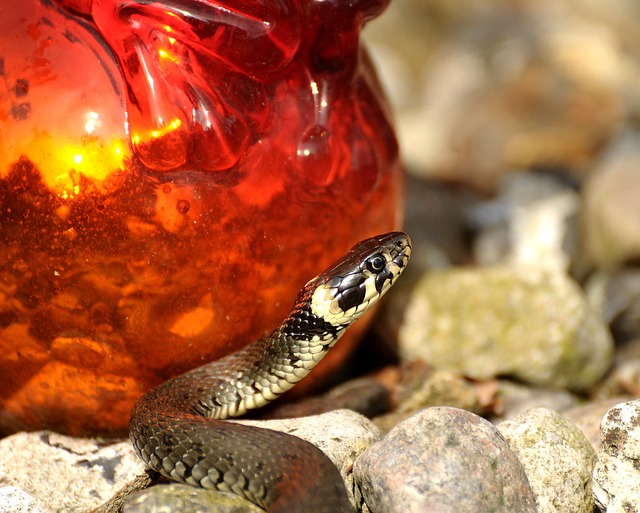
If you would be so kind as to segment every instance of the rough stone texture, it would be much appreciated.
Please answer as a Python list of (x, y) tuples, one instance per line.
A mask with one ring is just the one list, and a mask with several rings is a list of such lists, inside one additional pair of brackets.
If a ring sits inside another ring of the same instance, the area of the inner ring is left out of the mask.
[(420, 358), (437, 367), (456, 370), (475, 379), (487, 379), (501, 375), (511, 375), (534, 385), (577, 390), (587, 390), (599, 380), (610, 366), (613, 350), (611, 336), (599, 317), (593, 313), (578, 285), (563, 274), (546, 272), (526, 267), (496, 267), (473, 269), (455, 269), (424, 275), (413, 291), (399, 335), (400, 350), (407, 359)]
[(16, 486), (47, 504), (53, 511), (64, 513), (84, 513), (108, 500), (119, 488), (144, 470), (144, 466), (134, 454), (128, 441), (104, 446), (93, 440), (73, 438), (44, 431), (29, 433), (20, 433), (0, 440), (0, 486)]
[(591, 486), (591, 476), (596, 457), (595, 452), (581, 431), (568, 420), (548, 409), (537, 408), (522, 413), (510, 421), (506, 421), (497, 426), (524, 467), (530, 484), (535, 496), (538, 513), (592, 513), (595, 507)]
[(593, 491), (597, 505), (605, 513), (640, 513), (640, 467), (638, 463), (640, 459), (640, 400), (634, 400), (614, 406), (607, 413), (601, 422), (601, 435), (602, 445), (593, 474)]
[(242, 498), (231, 494), (196, 488), (176, 483), (155, 486), (139, 493), (130, 499), (123, 509), (123, 513), (257, 513), (264, 513), (264, 510)]
[(583, 213), (583, 221), (585, 249), (592, 262), (601, 268), (612, 268), (623, 262), (640, 257), (640, 192), (640, 181), (638, 177), (638, 168), (640, 164), (639, 137), (637, 136), (622, 138), (612, 149), (586, 181), (583, 191), (584, 202)]
[(373, 513), (401, 513), (476, 513), (481, 510), (496, 513), (535, 513), (535, 501), (522, 466), (500, 433), (487, 421), (472, 413), (449, 407), (433, 407), (424, 410), (394, 428), (385, 438), (371, 446), (355, 463), (354, 476), (366, 503)]
[(51, 509), (41, 501), (19, 488), (12, 486), (0, 487), (0, 513), (52, 513)]
[(562, 412), (562, 416), (574, 423), (581, 431), (590, 443), (596, 453), (599, 453), (601, 448), (600, 429), (601, 422), (608, 410), (619, 404), (628, 400), (630, 398), (620, 397), (611, 398), (598, 400), (568, 409)]

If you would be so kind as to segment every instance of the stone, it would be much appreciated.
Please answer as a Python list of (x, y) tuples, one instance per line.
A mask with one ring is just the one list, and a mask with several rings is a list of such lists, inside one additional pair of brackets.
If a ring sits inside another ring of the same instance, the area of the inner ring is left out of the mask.
[(640, 175), (637, 170), (640, 164), (639, 135), (629, 135), (616, 142), (586, 181), (583, 191), (583, 207), (582, 224), (584, 232), (584, 248), (589, 259), (595, 266), (605, 269), (614, 269), (622, 263), (640, 257), (640, 202), (636, 201), (640, 194)]
[[(130, 491), (140, 487), (146, 468), (134, 453), (129, 440), (105, 446), (97, 440), (74, 438), (44, 431), (32, 433), (20, 433), (0, 440), (0, 486), (18, 487), (26, 493), (40, 500), (53, 510), (71, 513), (85, 513), (106, 503), (108, 507), (99, 511), (113, 511), (112, 497), (119, 496), (117, 500), (125, 500), (118, 492), (124, 489)], [(355, 507), (357, 499), (354, 495), (351, 469), (356, 458), (380, 436), (378, 429), (366, 418), (350, 410), (337, 410), (320, 415), (291, 419), (260, 421), (245, 420), (233, 421), (286, 432), (304, 439), (319, 447), (337, 466), (346, 482), (346, 488)], [(175, 499), (179, 502), (185, 500), (190, 492), (184, 492)], [(151, 498), (146, 500), (158, 504), (155, 498)], [(164, 494), (165, 490), (151, 494)]]
[(501, 177), (515, 169), (558, 170), (582, 177), (600, 150), (635, 113), (636, 103), (625, 99), (635, 97), (631, 77), (636, 76), (639, 64), (627, 57), (629, 51), (624, 43), (637, 27), (637, 10), (633, 2), (610, 3), (585, 0), (577, 2), (544, 0), (512, 8), (513, 4), (503, 1), (456, 2), (432, 0), (426, 8), (423, 0), (393, 1), (387, 14), (369, 26), (369, 39), (376, 43), (374, 50), (383, 47), (387, 58), (402, 61), (389, 68), (390, 73), (409, 67), (413, 72), (407, 80), (402, 72), (396, 80), (388, 80), (392, 99), (402, 98), (394, 104), (404, 160), (410, 171), (423, 176), (470, 184), (477, 188), (490, 189)]
[(528, 410), (535, 408), (546, 408), (557, 412), (561, 412), (576, 405), (579, 399), (573, 394), (565, 390), (531, 387), (503, 379), (499, 381), (496, 402), (496, 414), (492, 421), (499, 421), (509, 420)]
[(386, 434), (397, 425), (426, 407), (437, 406), (448, 406), (466, 410), (481, 415), (486, 405), (482, 403), (481, 398), (482, 394), (475, 385), (456, 373), (445, 370), (434, 369), (421, 360), (404, 362), (398, 367), (390, 366), (380, 371), (378, 376), (391, 391), (391, 398), (392, 410), (371, 419), (382, 433)]
[(52, 513), (52, 511), (48, 506), (38, 499), (29, 494), (20, 488), (13, 486), (5, 486), (0, 488), (0, 513)]
[(604, 384), (621, 395), (626, 394), (636, 397), (640, 394), (640, 336), (617, 347), (613, 368)]
[(17, 487), (42, 502), (55, 511), (63, 511), (67, 513), (83, 513), (99, 506), (106, 501), (127, 482), (134, 479), (136, 475), (144, 472), (144, 465), (134, 454), (129, 441), (106, 445), (95, 440), (68, 437), (45, 431), (29, 433), (19, 433), (0, 440), (0, 486), (10, 486)]
[(579, 194), (559, 177), (530, 172), (523, 172), (507, 176), (501, 180), (497, 197), (468, 210), (468, 216), (472, 225), (480, 230), (474, 242), (474, 260), (481, 265), (491, 265), (503, 263), (543, 267), (548, 270), (564, 272), (568, 271), (578, 248), (576, 220), (579, 207)]
[(122, 513), (172, 513), (176, 512), (185, 513), (264, 513), (263, 509), (238, 496), (232, 494), (196, 488), (176, 483), (155, 486), (138, 493), (127, 502)]
[(630, 398), (620, 397), (615, 397), (604, 399), (596, 400), (580, 405), (575, 406), (562, 412), (563, 416), (575, 424), (585, 436), (597, 454), (600, 452), (601, 447), (600, 430), (600, 426), (602, 419), (609, 410), (618, 404), (625, 402)]
[(562, 273), (553, 273), (529, 267), (513, 267), (499, 266), (488, 268), (460, 268), (425, 274), (416, 285), (411, 295), (399, 336), (400, 351), (404, 359), (422, 359), (437, 368), (455, 370), (469, 377), (481, 380), (508, 375), (536, 386), (584, 391), (594, 386), (606, 372), (612, 361), (613, 345), (611, 335), (599, 317), (593, 312), (582, 291), (574, 281)]
[(374, 444), (357, 459), (353, 470), (356, 482), (366, 504), (371, 512), (400, 513), (426, 512), (433, 513), (475, 513), (479, 511), (490, 511), (494, 513), (532, 513), (536, 511), (534, 498), (522, 466), (507, 443), (494, 426), (475, 414), (451, 407), (433, 407), (416, 414), (394, 428), (380, 441)]
[(522, 464), (524, 468), (535, 497), (538, 513), (592, 513), (595, 507), (591, 486), (591, 475), (596, 459), (595, 452), (586, 438), (578, 428), (568, 420), (557, 413), (545, 408), (536, 408), (522, 413), (513, 419), (502, 423), (497, 426)]
[(640, 400), (634, 400), (619, 404), (610, 409), (601, 421), (601, 436), (602, 446), (593, 473), (593, 490), (597, 506), (605, 513), (635, 513), (640, 512), (640, 469), (638, 465), (640, 458)]
[(590, 277), (585, 286), (588, 295), (601, 311), (605, 322), (609, 323), (617, 341), (626, 342), (635, 338), (640, 338), (640, 269), (634, 266), (625, 266), (610, 272), (596, 272)]

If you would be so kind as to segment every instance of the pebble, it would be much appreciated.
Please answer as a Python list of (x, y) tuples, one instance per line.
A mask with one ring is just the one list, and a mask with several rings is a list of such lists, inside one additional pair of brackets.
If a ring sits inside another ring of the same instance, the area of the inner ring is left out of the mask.
[(640, 164), (640, 135), (623, 137), (612, 147), (586, 181), (583, 193), (583, 207), (582, 224), (584, 232), (585, 250), (591, 263), (602, 269), (612, 269), (626, 262), (640, 257), (640, 191), (640, 180), (638, 180), (638, 168)]
[[(84, 513), (105, 503), (119, 490), (137, 480), (145, 473), (145, 467), (133, 452), (130, 442), (125, 441), (105, 446), (96, 440), (74, 438), (46, 432), (16, 434), (0, 441), (0, 487), (14, 487), (42, 502), (53, 510), (68, 513)], [(380, 438), (380, 433), (370, 420), (350, 410), (336, 410), (324, 414), (292, 419), (257, 421), (246, 420), (234, 421), (286, 432), (311, 442), (322, 450), (340, 470), (345, 480), (347, 491), (354, 505), (361, 500), (353, 494), (354, 487), (351, 470), (356, 459), (367, 447)], [(146, 508), (138, 504), (153, 505), (154, 509), (164, 502), (176, 505), (174, 511), (182, 511), (181, 503), (188, 499), (190, 492), (186, 490), (179, 492), (173, 489), (163, 490), (151, 491), (136, 500), (137, 508)], [(215, 493), (207, 501), (213, 509), (197, 510), (215, 512), (230, 502), (227, 496)], [(250, 502), (239, 498), (232, 501), (241, 511), (252, 511)], [(49, 513), (43, 505), (42, 513)], [(148, 511), (145, 509), (133, 509), (132, 511)]]
[(5, 486), (0, 488), (0, 513), (53, 513), (51, 509), (41, 501), (19, 488), (14, 486)]
[[(371, 24), (371, 41), (387, 50), (379, 55), (382, 67), (390, 70), (389, 77), (383, 73), (383, 79), (392, 91), (391, 99), (402, 98), (395, 104), (398, 132), (408, 170), (424, 177), (435, 177), (490, 190), (503, 175), (524, 169), (548, 169), (569, 172), (579, 177), (585, 174), (609, 138), (613, 138), (625, 121), (630, 125), (636, 114), (638, 62), (633, 57), (637, 43), (625, 43), (637, 30), (637, 11), (632, 1), (613, 4), (594, 1), (544, 0), (515, 4), (505, 1), (431, 1), (426, 8), (424, 1), (398, 0), (391, 4), (388, 12)], [(399, 68), (413, 70), (411, 74), (392, 75)], [(403, 66), (388, 61), (403, 60)]]
[(126, 441), (105, 446), (96, 440), (69, 437), (45, 431), (28, 433), (19, 433), (0, 440), (0, 486), (14, 486), (34, 497), (55, 511), (63, 511), (67, 513), (85, 513), (107, 501), (118, 490), (137, 475), (144, 472), (144, 466), (134, 454), (130, 443)]
[(405, 360), (421, 359), (438, 368), (456, 370), (469, 377), (480, 380), (509, 375), (535, 386), (584, 391), (595, 385), (610, 367), (613, 355), (613, 343), (610, 333), (602, 321), (592, 310), (579, 286), (565, 274), (526, 267), (497, 266), (489, 268), (458, 268), (425, 274), (414, 287), (399, 334), (399, 349)]
[(575, 225), (580, 203), (578, 193), (559, 177), (531, 172), (522, 172), (503, 178), (495, 198), (477, 205), (467, 211), (469, 221), (472, 227), (479, 229), (473, 248), (475, 260), (479, 265), (492, 265), (503, 263), (542, 267), (551, 271), (567, 272), (578, 248)]
[(550, 409), (536, 408), (527, 411), (508, 421), (503, 422), (497, 426), (524, 467), (529, 482), (535, 496), (538, 513), (557, 513), (561, 512), (582, 513), (593, 513), (594, 501), (591, 485), (591, 475), (597, 455), (582, 432), (568, 420)]
[(401, 367), (401, 375), (399, 383), (395, 386), (392, 397), (394, 404), (394, 412), (403, 413), (415, 413), (429, 406), (450, 406), (470, 411), (477, 414), (481, 412), (481, 407), (477, 392), (472, 384), (457, 373), (445, 370), (433, 369), (420, 360), (409, 362), (404, 362)]
[(197, 488), (176, 483), (153, 486), (146, 490), (139, 492), (126, 503), (123, 509), (123, 513), (257, 513), (264, 513), (263, 509), (236, 495)]
[(393, 410), (376, 417), (372, 420), (382, 433), (386, 434), (397, 424), (405, 420), (426, 407), (433, 406), (450, 406), (481, 414), (483, 409), (479, 392), (474, 385), (456, 373), (444, 370), (432, 369), (421, 360), (410, 362), (404, 362), (399, 368), (391, 367), (382, 370), (378, 375), (379, 379), (387, 382), (387, 386), (393, 390), (392, 399)]
[(635, 338), (640, 338), (640, 268), (631, 266), (625, 266), (610, 272), (597, 272), (591, 275), (585, 285), (585, 289), (591, 300), (600, 310), (605, 321), (609, 323), (617, 341), (626, 342)]
[(593, 471), (593, 489), (596, 502), (601, 511), (607, 513), (635, 513), (640, 512), (640, 469), (638, 463), (640, 459), (640, 400), (634, 400), (616, 405), (608, 411), (601, 423), (601, 432), (602, 448), (598, 455), (597, 462)]
[(599, 453), (601, 448), (600, 428), (601, 422), (607, 411), (616, 405), (629, 400), (629, 398), (619, 397), (613, 397), (605, 399), (595, 400), (568, 409), (563, 411), (562, 415), (573, 423), (580, 429), (596, 452)]
[(356, 482), (370, 511), (377, 513), (424, 513), (475, 513), (479, 511), (490, 511), (496, 513), (535, 513), (535, 501), (522, 466), (509, 446), (494, 426), (479, 416), (461, 409), (446, 407), (433, 407), (424, 410), (398, 425), (381, 440), (365, 451), (356, 462), (353, 470)]
[(577, 405), (579, 400), (577, 396), (565, 390), (539, 388), (527, 386), (506, 380), (500, 380), (498, 383), (496, 413), (492, 421), (502, 420), (500, 421), (509, 420), (528, 410), (536, 408), (546, 408), (558, 412), (562, 412)]

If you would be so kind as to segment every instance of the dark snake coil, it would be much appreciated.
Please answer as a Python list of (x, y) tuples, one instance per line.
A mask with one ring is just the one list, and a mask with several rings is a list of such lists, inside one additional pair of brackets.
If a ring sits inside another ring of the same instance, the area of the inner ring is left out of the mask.
[(152, 469), (172, 480), (204, 488), (233, 492), (272, 512), (344, 513), (353, 511), (339, 471), (323, 453), (310, 443), (289, 434), (217, 420), (240, 415), (251, 409), (260, 407), (291, 388), (311, 371), (346, 330), (388, 290), (406, 267), (411, 251), (410, 239), (405, 233), (395, 232), (361, 241), (329, 268), (308, 283), (299, 294), (289, 315), (271, 334), (222, 359), (203, 366), (170, 380), (143, 396), (134, 407), (130, 422), (130, 439), (138, 456)]

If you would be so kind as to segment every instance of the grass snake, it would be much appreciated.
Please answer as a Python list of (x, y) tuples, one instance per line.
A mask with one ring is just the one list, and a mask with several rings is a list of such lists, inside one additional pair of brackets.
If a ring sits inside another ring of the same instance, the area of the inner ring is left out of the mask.
[(172, 480), (200, 487), (236, 493), (271, 512), (347, 513), (352, 511), (340, 473), (327, 457), (313, 445), (294, 436), (270, 430), (226, 422), (220, 419), (237, 416), (267, 403), (291, 388), (311, 371), (346, 330), (374, 304), (390, 288), (406, 266), (411, 252), (410, 238), (402, 232), (394, 232), (362, 241), (326, 270), (308, 282), (298, 295), (290, 313), (271, 334), (226, 357), (190, 371), (164, 383), (139, 399), (133, 410), (130, 422), (130, 439), (138, 456), (152, 469)]

